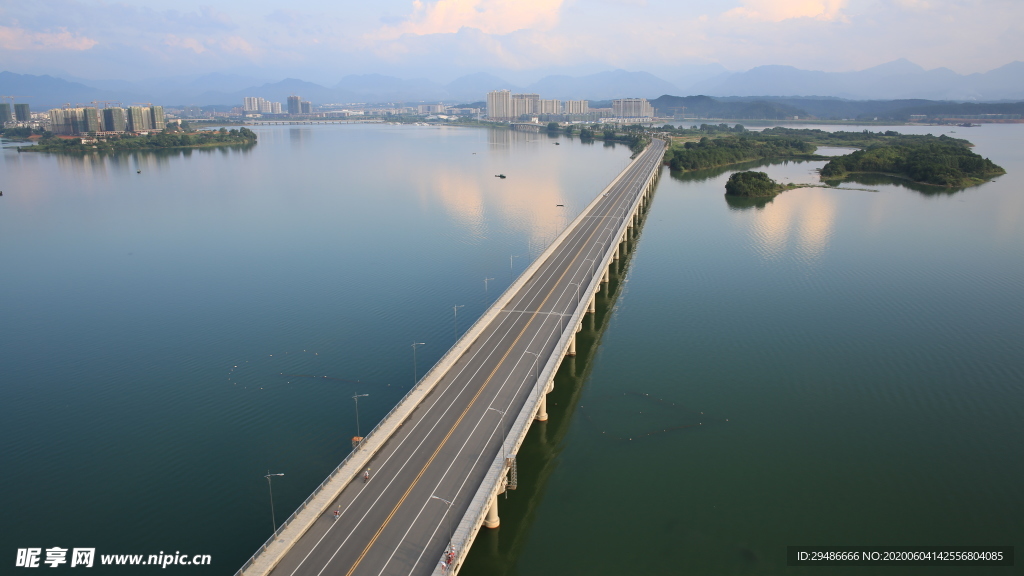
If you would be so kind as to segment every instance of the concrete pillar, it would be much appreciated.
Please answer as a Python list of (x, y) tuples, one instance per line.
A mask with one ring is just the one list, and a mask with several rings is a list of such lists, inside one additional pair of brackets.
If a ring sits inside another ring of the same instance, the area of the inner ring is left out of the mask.
[(574, 333), (570, 338), (569, 345), (567, 353), (568, 356), (576, 356), (576, 337)]
[(583, 319), (581, 319), (577, 326), (576, 331), (574, 332), (578, 333), (582, 331), (582, 325), (583, 327), (582, 320)]
[(608, 283), (610, 279), (609, 274), (608, 266), (607, 265), (604, 269), (601, 282), (602, 281), (604, 283)]
[(620, 255), (620, 248), (621, 244), (617, 244), (615, 250), (613, 258), (616, 262), (619, 259)]
[(548, 421), (548, 414), (546, 410), (546, 394), (542, 394), (540, 404), (538, 408), (537, 413), (535, 419), (539, 421)]
[(483, 523), (484, 527), (492, 529), (500, 526), (500, 519), (498, 515), (498, 504), (496, 495), (491, 497), (491, 499), (485, 519)]
[(592, 295), (589, 301), (588, 305), (587, 312), (592, 313), (596, 313), (596, 296)]

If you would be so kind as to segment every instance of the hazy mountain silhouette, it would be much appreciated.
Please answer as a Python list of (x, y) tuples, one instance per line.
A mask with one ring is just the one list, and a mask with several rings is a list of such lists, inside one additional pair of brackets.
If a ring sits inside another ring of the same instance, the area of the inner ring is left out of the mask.
[(612, 70), (583, 76), (551, 75), (522, 88), (489, 73), (470, 74), (443, 85), (427, 78), (404, 79), (380, 74), (348, 75), (331, 87), (292, 78), (270, 83), (246, 76), (218, 73), (192, 76), (151, 79), (143, 81), (64, 79), (46, 76), (0, 72), (0, 93), (16, 96), (39, 110), (66, 104), (88, 104), (94, 101), (150, 102), (168, 105), (241, 105), (244, 96), (258, 96), (283, 103), (292, 94), (315, 103), (445, 102), (450, 103), (482, 101), (489, 90), (502, 89), (540, 94), (541, 98), (603, 100), (625, 97), (645, 97), (651, 99), (667, 94), (684, 96), (698, 94), (732, 97), (834, 97), (855, 100), (923, 99), (961, 101), (1024, 100), (1024, 62), (1014, 62), (987, 72), (962, 75), (945, 68), (926, 70), (905, 58), (863, 70), (850, 72), (822, 72), (777, 65), (760, 66), (744, 72), (730, 73), (718, 65), (683, 66), (664, 70), (676, 83), (643, 71)]

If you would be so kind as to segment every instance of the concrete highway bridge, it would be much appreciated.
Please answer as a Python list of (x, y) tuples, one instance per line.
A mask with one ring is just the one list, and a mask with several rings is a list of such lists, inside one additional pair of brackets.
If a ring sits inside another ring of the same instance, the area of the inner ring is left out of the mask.
[[(650, 200), (665, 152), (665, 142), (656, 139), (608, 185), (494, 303), (235, 575), (240, 576), (383, 576), (449, 576), (458, 572), (479, 529), (499, 526), (498, 495), (517, 486), (516, 455), (533, 421), (548, 419), (546, 395), (553, 390), (554, 377), (564, 357), (576, 355), (576, 337), (587, 313), (594, 313), (596, 299), (631, 236)], [(363, 480), (366, 469), (372, 470), (368, 481)]]

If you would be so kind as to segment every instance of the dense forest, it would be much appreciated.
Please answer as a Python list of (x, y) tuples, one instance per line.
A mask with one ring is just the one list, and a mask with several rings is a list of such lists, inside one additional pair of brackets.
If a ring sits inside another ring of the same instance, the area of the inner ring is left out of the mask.
[(963, 103), (918, 99), (857, 101), (831, 97), (726, 97), (690, 96), (684, 97), (664, 95), (650, 102), (659, 116), (669, 117), (678, 114), (690, 117), (760, 120), (788, 119), (798, 115), (800, 119), (814, 118), (821, 119), (856, 119), (864, 121), (908, 121), (912, 115), (926, 115), (929, 119), (986, 114), (1015, 114), (1024, 115), (1024, 102), (1006, 103)]
[(693, 117), (708, 118), (759, 119), (779, 120), (791, 118), (795, 116), (805, 117), (809, 114), (802, 109), (785, 103), (771, 102), (762, 100), (744, 101), (726, 101), (706, 96), (690, 96), (684, 97), (664, 95), (650, 102), (659, 116), (669, 117), (679, 114)]
[[(895, 131), (873, 132), (866, 130), (855, 132), (840, 131), (832, 132), (816, 129), (797, 129), (782, 127), (766, 128), (759, 133), (764, 136), (771, 136), (795, 138), (820, 146), (832, 146), (866, 148), (873, 145), (884, 144), (892, 145), (905, 143), (912, 144), (918, 142), (934, 140), (938, 138), (931, 135), (906, 135)], [(942, 135), (943, 141), (957, 144), (967, 148), (973, 145), (965, 139), (952, 138)]]
[(142, 136), (126, 136), (82, 144), (82, 138), (58, 138), (51, 135), (44, 136), (37, 145), (20, 147), (18, 151), (63, 152), (91, 152), (96, 151), (105, 152), (196, 147), (203, 147), (233, 145), (252, 145), (256, 143), (257, 137), (253, 131), (245, 127), (237, 129), (208, 130), (193, 132), (179, 132), (165, 131), (161, 133)]
[(961, 140), (952, 139), (944, 135), (937, 137), (906, 138), (891, 144), (879, 144), (832, 160), (821, 169), (822, 180), (840, 179), (850, 173), (861, 172), (889, 174), (921, 183), (949, 187), (960, 187), (980, 184), (995, 175), (1004, 174), (1005, 170), (970, 150)]
[(787, 188), (770, 178), (765, 172), (751, 171), (743, 171), (732, 174), (725, 185), (726, 194), (732, 196), (757, 198), (758, 197), (773, 197)]
[(796, 157), (811, 158), (816, 149), (814, 145), (797, 138), (740, 135), (715, 138), (704, 137), (696, 142), (685, 142), (682, 147), (674, 146), (666, 153), (666, 161), (673, 170), (694, 170), (708, 168), (751, 160), (784, 157)]

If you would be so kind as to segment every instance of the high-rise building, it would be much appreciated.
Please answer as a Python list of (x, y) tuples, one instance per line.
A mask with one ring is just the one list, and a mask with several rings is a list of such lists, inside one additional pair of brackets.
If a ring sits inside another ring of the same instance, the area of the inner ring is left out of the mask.
[(275, 114), (282, 114), (282, 104), (279, 102), (271, 102), (270, 113)]
[(25, 103), (15, 103), (14, 106), (15, 120), (19, 122), (27, 122), (31, 120), (31, 115), (30, 108), (29, 104)]
[(150, 112), (147, 108), (132, 106), (127, 109), (127, 130), (135, 132), (152, 129)]
[(654, 114), (653, 108), (645, 98), (626, 98), (622, 99), (617, 99), (613, 100), (613, 113), (616, 118), (652, 118)]
[(243, 110), (246, 112), (259, 112), (261, 103), (264, 99), (260, 97), (244, 97)]
[(578, 115), (587, 114), (589, 111), (589, 101), (585, 100), (570, 100), (564, 102), (564, 108), (563, 113), (569, 115)]
[(518, 118), (523, 115), (539, 114), (540, 97), (538, 94), (512, 94), (511, 98), (512, 110), (512, 118)]
[(507, 121), (513, 119), (511, 96), (511, 92), (507, 90), (490, 91), (487, 95), (487, 115), (490, 120), (495, 121)]
[(126, 129), (126, 118), (124, 109), (120, 108), (107, 108), (102, 110), (103, 126), (103, 130), (111, 132), (124, 132)]
[(49, 111), (51, 126), (50, 130), (56, 134), (73, 135), (98, 131), (99, 124), (97, 110), (94, 108), (70, 108), (68, 109), (53, 109)]
[(14, 121), (14, 117), (12, 114), (12, 109), (10, 104), (6, 103), (0, 103), (0, 125), (6, 122)]
[(166, 126), (165, 116), (162, 106), (152, 106), (149, 108), (150, 122), (150, 127), (155, 130), (164, 130)]
[(538, 101), (538, 107), (537, 113), (542, 114), (561, 114), (562, 110), (561, 101), (556, 99), (542, 99)]
[(301, 97), (292, 95), (287, 98), (287, 106), (288, 114), (300, 114), (300, 107)]
[(86, 107), (81, 109), (81, 123), (79, 129), (80, 132), (87, 133), (94, 133), (102, 130), (102, 126), (100, 114), (98, 109), (94, 107)]
[(446, 107), (442, 104), (434, 104), (418, 105), (418, 114), (442, 114), (446, 111)]
[(312, 103), (307, 101), (300, 101), (300, 114), (312, 114)]

